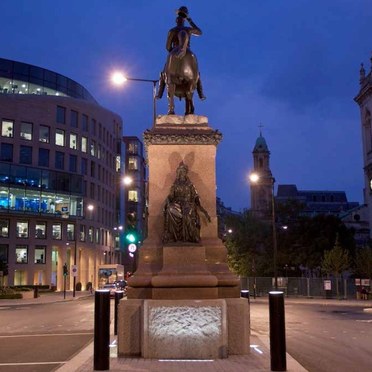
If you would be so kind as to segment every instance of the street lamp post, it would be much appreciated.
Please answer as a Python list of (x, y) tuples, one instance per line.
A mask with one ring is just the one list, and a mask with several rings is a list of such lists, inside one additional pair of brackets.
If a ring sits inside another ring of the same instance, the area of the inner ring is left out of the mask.
[[(274, 195), (275, 187), (275, 178), (271, 176), (267, 178), (270, 179), (271, 183), (272, 192), (271, 193), (271, 216), (272, 228), (273, 250), (273, 258), (274, 280), (274, 285), (276, 291), (278, 288), (277, 261), (277, 243), (276, 226), (275, 207), (275, 199)], [(261, 178), (264, 179), (268, 177), (262, 177), (256, 173), (251, 173), (249, 177), (251, 182), (253, 183), (257, 183), (259, 182)]]
[(112, 75), (112, 80), (115, 85), (122, 85), (124, 82), (129, 81), (143, 82), (152, 83), (153, 85), (153, 124), (155, 124), (156, 116), (156, 85), (158, 81), (158, 80), (145, 79), (135, 78), (131, 78), (127, 77), (121, 73), (117, 72)]

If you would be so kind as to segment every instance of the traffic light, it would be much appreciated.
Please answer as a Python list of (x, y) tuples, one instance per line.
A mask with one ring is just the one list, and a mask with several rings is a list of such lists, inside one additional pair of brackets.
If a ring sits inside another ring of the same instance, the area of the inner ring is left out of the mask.
[(138, 236), (137, 231), (133, 231), (135, 230), (131, 231), (127, 231), (125, 235), (125, 239), (127, 244), (136, 243), (138, 242)]
[(63, 275), (66, 276), (68, 275), (68, 269), (67, 264), (66, 262), (63, 266)]

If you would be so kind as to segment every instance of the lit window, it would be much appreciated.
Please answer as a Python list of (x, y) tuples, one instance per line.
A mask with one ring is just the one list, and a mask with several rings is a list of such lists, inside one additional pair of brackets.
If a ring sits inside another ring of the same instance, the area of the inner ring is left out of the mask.
[(28, 263), (28, 246), (26, 245), (16, 245), (16, 263)]
[(12, 137), (14, 136), (13, 132), (14, 122), (12, 121), (7, 120), (3, 120), (2, 122), (1, 135), (4, 137)]
[(128, 193), (128, 201), (134, 202), (138, 202), (138, 194), (137, 190), (129, 190)]
[(29, 237), (29, 233), (28, 222), (21, 221), (17, 221), (16, 226), (16, 236), (19, 238), (27, 238)]
[(28, 140), (32, 140), (32, 137), (33, 127), (32, 123), (22, 122), (21, 125), (20, 137), (23, 139)]
[(87, 137), (82, 137), (81, 140), (81, 151), (85, 153), (87, 153), (87, 146), (88, 140), (87, 142)]
[(77, 135), (73, 133), (71, 133), (70, 136), (70, 143), (69, 145), (71, 149), (75, 149), (76, 151), (77, 147)]
[(46, 223), (44, 222), (37, 222), (35, 228), (35, 238), (38, 239), (46, 239)]
[(52, 233), (53, 239), (57, 240), (61, 240), (62, 238), (62, 233), (61, 224), (53, 224), (52, 227)]
[(138, 170), (138, 162), (136, 157), (129, 157), (128, 162), (128, 169), (131, 170)]
[(49, 143), (50, 141), (50, 128), (48, 126), (40, 125), (39, 128), (39, 142)]
[(55, 140), (55, 144), (59, 146), (65, 146), (65, 131), (60, 129), (56, 129)]
[(137, 154), (138, 152), (138, 148), (137, 143), (134, 143), (132, 142), (128, 144), (128, 152), (132, 154)]
[(75, 226), (76, 225), (68, 223), (70, 224), (67, 224), (67, 239), (71, 241), (75, 240)]
[(91, 156), (95, 156), (96, 150), (95, 151), (96, 147), (96, 144), (94, 140), (92, 140), (90, 144), (90, 152)]
[(1, 220), (0, 221), (0, 237), (2, 237), (7, 238), (9, 235), (9, 220), (3, 219)]
[(36, 245), (35, 248), (35, 256), (34, 263), (37, 264), (45, 264), (46, 262), (46, 246), (42, 245)]

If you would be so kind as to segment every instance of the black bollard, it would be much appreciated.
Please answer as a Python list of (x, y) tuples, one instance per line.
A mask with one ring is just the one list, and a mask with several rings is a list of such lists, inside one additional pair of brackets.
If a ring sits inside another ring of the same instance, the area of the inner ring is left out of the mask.
[(124, 295), (124, 291), (116, 291), (115, 294), (115, 306), (114, 323), (114, 335), (117, 335), (117, 330), (118, 312), (118, 306), (121, 299), (122, 299)]
[(35, 284), (34, 289), (34, 298), (38, 298), (38, 288)]
[(110, 294), (109, 290), (97, 290), (95, 293), (95, 303), (94, 326), (94, 370), (109, 370), (109, 359), (110, 329)]
[(286, 371), (286, 348), (285, 325), (284, 297), (284, 293), (280, 291), (273, 291), (269, 293), (269, 304), (270, 326), (270, 343), (271, 365), (271, 371)]
[(246, 298), (248, 299), (248, 303), (250, 303), (250, 295), (249, 290), (245, 289), (246, 290), (242, 290), (240, 291), (240, 295), (242, 298)]

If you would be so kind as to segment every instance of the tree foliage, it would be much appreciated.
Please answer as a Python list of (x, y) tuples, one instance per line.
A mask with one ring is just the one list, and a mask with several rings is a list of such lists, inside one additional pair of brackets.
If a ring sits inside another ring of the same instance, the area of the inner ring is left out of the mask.
[(349, 256), (348, 252), (342, 248), (337, 237), (334, 247), (331, 250), (327, 250), (324, 252), (324, 256), (322, 260), (322, 269), (325, 273), (329, 274), (333, 274), (335, 277), (339, 277), (346, 270), (350, 267), (350, 263)]
[(372, 279), (372, 249), (370, 246), (366, 246), (366, 247), (359, 249), (356, 254), (355, 265), (355, 273), (359, 276)]

